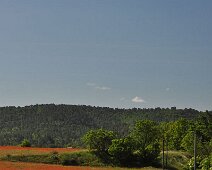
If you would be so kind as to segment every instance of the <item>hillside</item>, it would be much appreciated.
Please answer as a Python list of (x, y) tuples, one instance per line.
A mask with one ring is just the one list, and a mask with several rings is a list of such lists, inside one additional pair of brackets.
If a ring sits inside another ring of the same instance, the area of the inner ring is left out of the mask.
[(34, 105), (22, 107), (16, 107), (12, 106), (8, 107), (0, 107), (0, 145), (15, 145), (20, 144), (21, 141), (26, 138), (32, 143), (32, 145), (45, 147), (62, 147), (66, 145), (77, 146), (82, 146), (80, 139), (84, 133), (91, 129), (103, 128), (117, 132), (121, 137), (127, 134), (131, 125), (137, 120), (142, 119), (150, 119), (158, 122), (167, 121), (173, 121), (179, 119), (179, 118), (194, 119), (203, 113), (193, 109), (177, 109), (174, 107), (170, 109), (169, 108), (141, 109), (122, 109), (103, 107), (97, 107), (81, 105), (64, 105), (47, 104), (43, 105)]

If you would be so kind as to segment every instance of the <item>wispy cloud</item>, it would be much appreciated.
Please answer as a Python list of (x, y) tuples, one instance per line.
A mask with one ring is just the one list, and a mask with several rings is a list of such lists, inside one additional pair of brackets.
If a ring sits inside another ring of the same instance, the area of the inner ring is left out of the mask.
[(95, 83), (88, 82), (87, 84), (86, 82), (86, 85), (94, 88), (98, 90), (102, 90), (103, 91), (107, 90), (111, 90), (111, 88), (106, 86), (100, 86)]
[(102, 86), (95, 86), (96, 89), (101, 90), (111, 90), (111, 88), (110, 87)]
[(134, 97), (131, 101), (135, 103), (145, 103), (145, 100), (140, 97), (136, 96), (137, 97)]

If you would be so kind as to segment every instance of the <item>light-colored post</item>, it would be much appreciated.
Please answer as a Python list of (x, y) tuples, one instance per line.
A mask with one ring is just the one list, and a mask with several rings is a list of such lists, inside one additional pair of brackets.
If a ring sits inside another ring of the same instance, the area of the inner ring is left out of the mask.
[(196, 131), (194, 131), (194, 170), (196, 170), (196, 146), (197, 148), (196, 143)]
[(166, 140), (166, 169), (168, 169), (168, 137)]
[(162, 166), (163, 170), (164, 170), (164, 140), (163, 138), (162, 149)]

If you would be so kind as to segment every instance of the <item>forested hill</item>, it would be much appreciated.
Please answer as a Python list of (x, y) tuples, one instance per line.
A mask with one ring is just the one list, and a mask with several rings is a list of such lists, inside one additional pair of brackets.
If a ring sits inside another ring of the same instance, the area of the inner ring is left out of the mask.
[(80, 105), (63, 105), (47, 104), (45, 105), (34, 105), (22, 107), (0, 107), (0, 145), (17, 145), (24, 139), (28, 139), (34, 146), (63, 147), (68, 144), (74, 146), (81, 145), (80, 139), (88, 130), (92, 129), (103, 128), (117, 132), (120, 136), (127, 135), (129, 128), (136, 120), (143, 119), (147, 119), (154, 120), (159, 122), (164, 121), (171, 121), (179, 119), (179, 118), (194, 119), (203, 113), (193, 109), (177, 109), (174, 107), (170, 108), (140, 109), (116, 109), (105, 107), (96, 107)]

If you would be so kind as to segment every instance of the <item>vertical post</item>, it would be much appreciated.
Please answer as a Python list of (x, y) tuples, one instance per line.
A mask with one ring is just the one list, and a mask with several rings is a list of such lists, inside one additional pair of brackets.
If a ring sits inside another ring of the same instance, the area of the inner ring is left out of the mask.
[(162, 166), (163, 170), (164, 170), (164, 140), (163, 138), (162, 149)]
[(166, 169), (168, 169), (168, 137), (166, 140)]
[(194, 170), (196, 170), (196, 131), (194, 131)]

